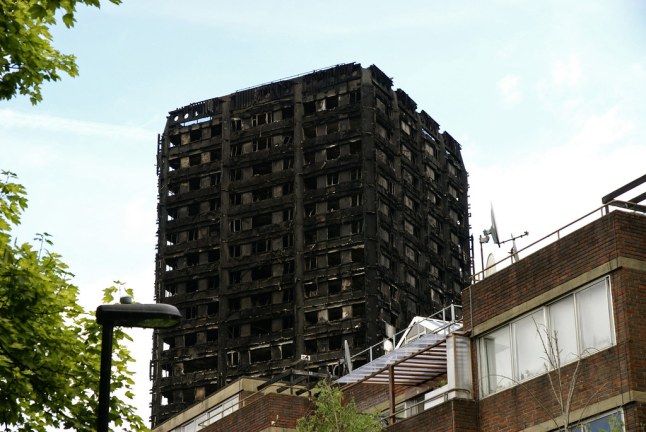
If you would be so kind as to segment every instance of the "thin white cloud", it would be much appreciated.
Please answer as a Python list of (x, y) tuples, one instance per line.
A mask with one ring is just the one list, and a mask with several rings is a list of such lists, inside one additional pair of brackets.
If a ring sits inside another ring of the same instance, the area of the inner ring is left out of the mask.
[(11, 129), (22, 130), (29, 129), (60, 133), (72, 133), (79, 136), (97, 136), (114, 139), (125, 139), (131, 141), (150, 141), (155, 136), (155, 132), (150, 130), (139, 127), (98, 122), (72, 119), (44, 114), (31, 114), (9, 109), (0, 109), (0, 129), (11, 130)]
[(577, 56), (572, 56), (566, 60), (556, 60), (552, 66), (552, 78), (553, 82), (556, 86), (575, 87), (579, 84), (582, 78), (582, 70), (580, 62)]
[[(180, 3), (172, 1), (158, 1), (152, 9), (144, 3), (128, 7), (125, 13), (147, 17), (155, 16), (162, 20), (171, 19), (181, 25), (197, 25), (217, 30), (234, 31), (238, 38), (257, 35), (265, 44), (280, 46), (282, 43), (278, 36), (286, 36), (293, 37), (296, 33), (307, 39), (343, 38), (355, 35), (380, 34), (390, 31), (403, 31), (410, 32), (417, 29), (431, 30), (437, 27), (465, 25), (464, 22), (477, 22), (481, 17), (475, 9), (456, 6), (449, 4), (438, 7), (426, 2), (403, 2), (394, 9), (389, 2), (348, 2), (341, 0), (327, 1), (319, 6), (315, 17), (298, 1), (285, 1), (277, 4), (262, 2), (254, 3), (249, 13), (241, 13), (236, 2), (216, 3), (206, 0), (199, 0), (192, 3), (190, 8), (183, 7)], [(381, 19), (375, 20), (359, 20), (355, 19), (368, 8)]]
[(513, 75), (508, 75), (500, 79), (497, 83), (497, 89), (502, 98), (503, 102), (507, 104), (514, 105), (521, 101), (523, 96), (522, 91), (520, 87), (520, 77)]
[(569, 144), (578, 151), (585, 151), (584, 154), (593, 150), (608, 150), (612, 144), (620, 144), (629, 134), (634, 127), (633, 123), (627, 119), (622, 117), (620, 109), (617, 105), (602, 114), (590, 116), (582, 123), (576, 135), (572, 137)]

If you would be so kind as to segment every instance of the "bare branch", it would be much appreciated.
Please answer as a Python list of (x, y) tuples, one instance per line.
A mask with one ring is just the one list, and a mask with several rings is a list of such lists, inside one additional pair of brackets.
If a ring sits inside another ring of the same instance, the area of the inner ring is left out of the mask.
[(545, 329), (545, 338), (543, 337), (543, 333), (539, 327), (539, 324), (533, 319), (539, 337), (550, 368), (557, 371), (558, 377), (558, 389), (554, 382), (551, 371), (547, 369), (547, 375), (552, 392), (561, 409), (562, 414), (564, 411), (564, 407), (562, 395), (562, 382), (560, 374), (560, 365), (555, 364), (555, 357), (553, 353), (554, 348), (549, 334), (547, 329)]

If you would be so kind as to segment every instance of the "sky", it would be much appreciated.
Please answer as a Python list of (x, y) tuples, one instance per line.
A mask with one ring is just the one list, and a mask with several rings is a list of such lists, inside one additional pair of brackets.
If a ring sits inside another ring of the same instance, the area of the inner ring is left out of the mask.
[[(35, 233), (48, 232), (54, 237), (52, 250), (61, 253), (75, 275), (83, 306), (94, 310), (100, 301), (101, 289), (119, 279), (134, 288), (137, 302), (153, 302), (156, 219), (156, 162), (157, 134), (162, 133), (169, 110), (260, 84), (342, 63), (376, 64), (387, 75), (462, 145), (462, 155), (469, 175), (470, 221), (477, 248), (479, 235), (491, 226), (490, 208), (493, 204), (501, 239), (530, 232), (517, 242), (519, 249), (601, 206), (601, 197), (646, 173), (646, 2), (640, 0), (574, 1), (492, 0), (488, 2), (421, 0), (403, 2), (355, 0), (248, 2), (126, 0), (120, 5), (104, 4), (101, 9), (79, 8), (74, 29), (53, 28), (55, 48), (76, 55), (81, 75), (43, 86), (43, 102), (33, 107), (25, 96), (0, 102), (0, 169), (15, 172), (29, 193), (29, 207), (16, 234), (20, 241), (31, 241)], [(150, 417), (148, 369), (152, 346), (150, 330), (134, 330), (137, 384), (135, 401), (143, 418)], [(507, 250), (488, 243), (483, 250), (499, 259), (506, 257)], [(479, 271), (480, 254), (476, 249), (476, 266)]]

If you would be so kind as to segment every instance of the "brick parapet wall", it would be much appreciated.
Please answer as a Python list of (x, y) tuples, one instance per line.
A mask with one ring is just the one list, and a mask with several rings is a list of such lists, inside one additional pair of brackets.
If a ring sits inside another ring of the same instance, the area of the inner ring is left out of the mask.
[(385, 429), (389, 432), (415, 432), (422, 431), (445, 432), (475, 432), (479, 431), (478, 427), (477, 408), (477, 402), (470, 400), (454, 399), (447, 402), (429, 409), (417, 415), (394, 424)]
[[(360, 411), (369, 411), (374, 410), (375, 407), (384, 406), (384, 409), (388, 409), (389, 405), (389, 386), (386, 384), (376, 384), (360, 383), (341, 390), (343, 390), (344, 401), (348, 402), (354, 399), (354, 401)], [(395, 396), (396, 398), (407, 390), (408, 387), (402, 386), (395, 386)]]
[(295, 430), (297, 420), (306, 415), (314, 408), (309, 398), (271, 393), (258, 397), (254, 402), (246, 404), (245, 406), (202, 430), (204, 432), (259, 432), (267, 430), (271, 427), (278, 429)]
[(618, 215), (613, 219), (615, 232), (617, 239), (618, 247), (621, 256), (642, 261), (646, 261), (646, 216), (634, 213), (618, 212), (614, 212), (610, 215)]

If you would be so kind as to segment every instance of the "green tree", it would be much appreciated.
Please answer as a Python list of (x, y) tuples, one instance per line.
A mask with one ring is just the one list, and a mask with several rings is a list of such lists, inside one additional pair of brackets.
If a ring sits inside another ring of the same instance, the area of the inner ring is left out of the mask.
[[(14, 182), (15, 174), (3, 172), (0, 181), (0, 426), (17, 431), (45, 431), (47, 427), (63, 428), (67, 430), (86, 431), (96, 430), (96, 409), (98, 404), (101, 340), (101, 327), (95, 322), (94, 313), (87, 313), (78, 303), (79, 288), (70, 283), (71, 274), (59, 255), (47, 250), (51, 243), (48, 234), (39, 234), (34, 245), (26, 243), (20, 244), (12, 238), (11, 229), (20, 223), (21, 214), (27, 206), (25, 188)], [(133, 359), (122, 343), (130, 337), (117, 327), (114, 334), (112, 381), (112, 395), (110, 403), (110, 419), (115, 426), (124, 426), (127, 430), (142, 431), (148, 430), (127, 400), (132, 399), (134, 382), (127, 366)], [(121, 287), (117, 281), (117, 285), (105, 290), (104, 303), (112, 302), (115, 294)]]
[(368, 414), (360, 412), (353, 401), (343, 403), (343, 396), (341, 391), (336, 387), (331, 386), (327, 381), (321, 381), (317, 386), (318, 393), (315, 404), (315, 411), (310, 415), (299, 420), (297, 424), (297, 432), (377, 432), (382, 430), (382, 425), (376, 414)]
[[(50, 28), (57, 23), (57, 15), (61, 16), (64, 25), (69, 28), (74, 26), (76, 8), (78, 4), (100, 7), (100, 0), (0, 0), (0, 100), (4, 99), (8, 100), (19, 94), (28, 95), (33, 105), (42, 100), (41, 86), (44, 81), (59, 81), (61, 71), (71, 76), (79, 75), (74, 55), (64, 54), (53, 48)], [(109, 0), (118, 5), (122, 0)]]

